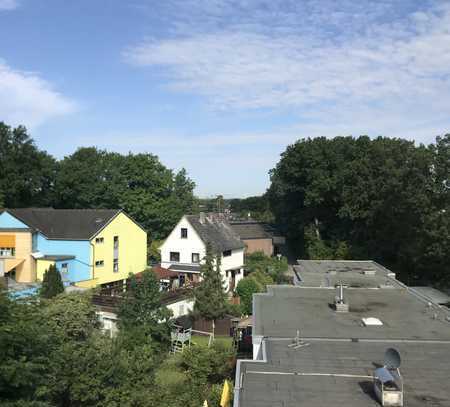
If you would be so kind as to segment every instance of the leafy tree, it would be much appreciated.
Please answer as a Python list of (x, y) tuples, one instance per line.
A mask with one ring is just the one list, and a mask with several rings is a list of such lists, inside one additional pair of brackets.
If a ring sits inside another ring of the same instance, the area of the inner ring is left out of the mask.
[(0, 349), (3, 349), (0, 353), (0, 405), (19, 405), (42, 406), (36, 402), (36, 389), (45, 379), (45, 374), (48, 363), (48, 355), (52, 348), (52, 343), (49, 336), (45, 332), (39, 316), (39, 304), (29, 298), (27, 302), (15, 301), (8, 298), (6, 291), (0, 289)]
[(237, 285), (236, 292), (240, 296), (241, 306), (242, 311), (244, 314), (251, 315), (252, 313), (252, 308), (253, 294), (265, 291), (264, 290), (261, 284), (258, 283), (253, 277), (247, 276), (240, 280)]
[(65, 341), (69, 340), (78, 341), (86, 340), (94, 331), (99, 325), (94, 306), (91, 301), (91, 295), (88, 293), (71, 293), (69, 294), (61, 294), (46, 303), (41, 312), (42, 323), (46, 325), (60, 339)]
[(230, 208), (232, 212), (238, 214), (242, 218), (247, 218), (250, 213), (251, 218), (260, 221), (271, 223), (274, 221), (274, 217), (271, 211), (268, 196), (265, 194), (261, 196), (255, 196), (242, 199), (233, 199), (229, 200)]
[[(442, 181), (448, 173), (448, 136), (438, 138), (435, 145), (425, 146), (404, 140), (379, 137), (372, 140), (365, 135), (357, 138), (347, 137), (305, 139), (288, 146), (276, 168), (271, 171), (271, 184), (268, 194), (278, 224), (286, 235), (296, 255), (300, 257), (314, 257), (311, 253), (318, 253), (321, 258), (328, 249), (331, 257), (363, 259), (374, 259), (394, 269), (407, 283), (436, 280), (436, 274), (445, 275), (445, 267), (438, 271), (447, 252), (445, 248), (430, 252), (428, 248), (439, 246), (442, 239), (438, 237), (439, 210), (444, 210), (449, 201), (448, 193), (443, 192)], [(320, 242), (310, 235), (310, 224), (320, 231)], [(427, 260), (420, 254), (428, 252)]]
[(159, 284), (153, 272), (146, 270), (138, 276), (130, 274), (129, 280), (130, 282), (123, 302), (121, 303), (118, 315), (120, 320), (120, 324), (123, 329), (132, 329), (138, 327), (144, 331), (147, 336), (161, 342), (168, 339), (169, 330), (170, 330), (169, 320), (171, 316), (171, 311), (161, 304), (161, 294)]
[(261, 250), (256, 252), (252, 253), (245, 256), (245, 269), (247, 274), (253, 273), (257, 271), (261, 272), (267, 275), (275, 282), (279, 284), (286, 282), (286, 273), (288, 269), (288, 265), (286, 257), (277, 258), (279, 257), (271, 257), (266, 255)]
[(59, 272), (53, 263), (44, 273), (42, 284), (40, 291), (40, 295), (44, 298), (52, 298), (61, 293), (64, 292), (64, 286)]
[(52, 189), (55, 173), (55, 159), (43, 151), (38, 150), (33, 140), (28, 134), (26, 128), (22, 126), (13, 129), (0, 121), (0, 207), (48, 206), (51, 202), (52, 198)]
[(56, 206), (62, 208), (122, 208), (147, 229), (151, 234), (151, 239), (159, 239), (165, 237), (183, 214), (191, 211), (195, 203), (193, 191), (195, 185), (188, 177), (184, 168), (176, 173), (164, 166), (157, 157), (151, 154), (129, 154), (125, 156), (90, 147), (78, 149), (73, 155), (64, 158), (58, 165), (58, 170), (55, 184)]
[(161, 260), (161, 254), (159, 250), (160, 246), (162, 245), (164, 241), (162, 240), (152, 240), (148, 248), (148, 253), (149, 261), (152, 263), (159, 263)]
[(195, 290), (194, 295), (195, 297), (194, 312), (198, 314), (207, 320), (211, 320), (213, 324), (213, 333), (214, 335), (215, 320), (224, 316), (227, 309), (227, 297), (223, 286), (223, 282), (220, 269), (220, 258), (218, 254), (214, 260), (211, 246), (208, 242), (206, 249), (206, 254), (204, 264), (201, 265), (201, 272), (202, 280), (200, 284)]
[(268, 274), (260, 270), (258, 270), (249, 274), (248, 277), (249, 277), (256, 281), (265, 292), (265, 288), (266, 290), (267, 285), (273, 285), (274, 283), (272, 277)]

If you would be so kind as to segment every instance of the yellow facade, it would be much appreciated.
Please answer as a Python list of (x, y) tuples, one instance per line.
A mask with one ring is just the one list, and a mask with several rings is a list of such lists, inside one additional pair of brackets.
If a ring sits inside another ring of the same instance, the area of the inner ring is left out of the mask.
[(43, 277), (45, 272), (49, 269), (50, 265), (55, 265), (55, 261), (40, 259), (38, 259), (36, 263), (36, 277), (38, 281), (43, 281)]
[[(135, 274), (141, 272), (147, 268), (147, 233), (124, 213), (120, 213), (102, 230), (91, 240), (91, 259), (93, 267), (93, 272), (92, 279), (83, 283), (92, 284), (94, 280), (98, 284), (103, 284), (128, 278), (130, 273)], [(114, 251), (114, 237), (118, 236), (118, 270), (114, 271), (113, 267)], [(101, 264), (97, 263), (96, 262), (103, 262), (102, 266)], [(100, 243), (99, 239), (104, 239)]]
[(30, 283), (36, 281), (36, 271), (34, 265), (34, 261), (31, 256), (32, 248), (32, 235), (30, 231), (25, 231), (21, 232), (0, 232), (0, 236), (2, 237), (2, 241), (14, 241), (15, 247), (15, 254), (12, 258), (3, 258), (6, 273), (11, 272), (15, 267), (16, 273), (15, 278), (17, 282), (26, 283)]
[(97, 279), (89, 279), (91, 280), (78, 281), (76, 284), (77, 287), (84, 288), (94, 288), (96, 287), (98, 283)]

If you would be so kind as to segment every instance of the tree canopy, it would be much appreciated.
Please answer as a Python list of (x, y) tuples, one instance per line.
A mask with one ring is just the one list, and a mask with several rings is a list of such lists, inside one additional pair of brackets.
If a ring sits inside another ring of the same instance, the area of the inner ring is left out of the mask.
[(42, 283), (40, 290), (40, 295), (44, 298), (51, 298), (63, 292), (64, 292), (64, 286), (62, 280), (61, 275), (54, 264), (51, 264), (48, 269), (44, 273)]
[(129, 275), (129, 285), (124, 300), (121, 304), (118, 315), (120, 320), (120, 324), (123, 329), (131, 329), (139, 327), (155, 340), (162, 341), (168, 338), (170, 325), (168, 323), (171, 316), (171, 311), (166, 308), (161, 302), (161, 295), (159, 283), (152, 271), (146, 270), (137, 277), (136, 275)]
[(0, 207), (48, 206), (52, 201), (52, 184), (54, 180), (56, 160), (44, 151), (40, 151), (29, 136), (25, 128), (21, 126), (13, 129), (0, 121)]
[(227, 300), (223, 285), (223, 282), (220, 270), (220, 255), (214, 256), (212, 249), (210, 244), (207, 244), (204, 262), (201, 266), (201, 272), (202, 280), (200, 284), (195, 290), (195, 297), (194, 312), (206, 319), (214, 322), (215, 320), (224, 316), (227, 310)]
[(191, 212), (196, 204), (193, 192), (195, 185), (184, 169), (176, 172), (164, 166), (154, 154), (130, 154), (124, 155), (99, 149), (95, 147), (84, 147), (58, 161), (45, 152), (38, 149), (24, 127), (20, 126), (14, 129), (0, 122), (0, 207), (30, 207), (51, 206), (55, 208), (122, 208), (147, 229), (152, 239), (165, 238), (183, 214)]
[(305, 139), (287, 147), (276, 167), (271, 172), (271, 184), (268, 194), (277, 222), (288, 238), (297, 256), (317, 258), (326, 257), (376, 260), (398, 272), (408, 285), (412, 282), (450, 284), (449, 258), (450, 254), (449, 233), (450, 189), (445, 188), (445, 182), (449, 177), (450, 147), (450, 135), (437, 138), (436, 143), (429, 146), (417, 145), (410, 141), (380, 137), (371, 140), (368, 136)]

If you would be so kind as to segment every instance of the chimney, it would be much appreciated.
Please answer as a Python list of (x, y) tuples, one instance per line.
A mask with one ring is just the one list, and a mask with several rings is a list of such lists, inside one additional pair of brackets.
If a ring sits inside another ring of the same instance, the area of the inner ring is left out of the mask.
[(200, 212), (199, 216), (199, 220), (201, 224), (205, 224), (206, 217), (204, 212)]

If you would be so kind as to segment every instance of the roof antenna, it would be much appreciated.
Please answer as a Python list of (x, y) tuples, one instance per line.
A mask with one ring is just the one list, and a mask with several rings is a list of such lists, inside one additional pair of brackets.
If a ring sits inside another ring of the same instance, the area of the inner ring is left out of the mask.
[(293, 338), (293, 343), (289, 344), (288, 347), (295, 349), (297, 349), (303, 347), (309, 346), (309, 343), (303, 341), (303, 340), (300, 336), (300, 330), (298, 330), (297, 329), (295, 338)]

